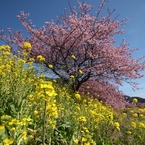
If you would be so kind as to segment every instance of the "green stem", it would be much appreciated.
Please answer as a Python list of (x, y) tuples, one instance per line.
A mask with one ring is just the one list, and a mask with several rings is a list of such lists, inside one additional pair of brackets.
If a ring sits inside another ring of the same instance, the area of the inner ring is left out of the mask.
[(45, 128), (46, 124), (45, 126), (46, 120), (46, 107), (47, 103), (46, 100), (44, 106), (44, 110), (43, 123), (43, 135), (42, 144), (45, 145), (45, 141), (46, 131), (46, 126)]

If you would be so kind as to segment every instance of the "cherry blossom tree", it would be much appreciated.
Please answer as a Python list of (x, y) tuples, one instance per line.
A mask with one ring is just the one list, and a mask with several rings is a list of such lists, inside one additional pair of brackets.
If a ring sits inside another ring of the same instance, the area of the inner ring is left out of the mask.
[(21, 49), (25, 41), (31, 42), (32, 49), (28, 57), (33, 57), (38, 64), (39, 62), (36, 56), (41, 55), (46, 59), (42, 62), (46, 68), (50, 68), (56, 76), (57, 75), (64, 83), (71, 83), (71, 86), (74, 91), (82, 90), (86, 84), (90, 83), (93, 88), (93, 90), (95, 86), (95, 93), (98, 95), (101, 89), (102, 95), (100, 96), (106, 95), (110, 93), (110, 96), (116, 96), (120, 94), (116, 86), (122, 85), (122, 82), (126, 82), (130, 84), (133, 88), (137, 87), (137, 83), (132, 80), (143, 77), (141, 71), (145, 70), (145, 64), (144, 57), (134, 58), (133, 59), (132, 54), (136, 49), (131, 50), (128, 45), (123, 39), (119, 46), (114, 45), (116, 41), (114, 38), (114, 34), (122, 34), (125, 32), (118, 28), (126, 23), (127, 19), (121, 20), (123, 21), (118, 21), (117, 18), (111, 18), (114, 11), (108, 11), (105, 17), (101, 17), (100, 15), (107, 1), (108, 0), (101, 0), (101, 4), (98, 8), (95, 16), (91, 14), (92, 7), (89, 3), (81, 2), (77, 1), (78, 5), (78, 9), (73, 7), (69, 4), (70, 8), (70, 13), (64, 12), (64, 15), (58, 18), (58, 21), (45, 22), (45, 25), (38, 29), (34, 26), (31, 20), (27, 21), (28, 14), (21, 12), (20, 16), (16, 16), (21, 20), (23, 26), (25, 27), (30, 34), (30, 37), (26, 38), (22, 38), (22, 33), (18, 31), (14, 33), (10, 28), (8, 31), (8, 35), (6, 38), (1, 31), (1, 39), (9, 43), (10, 45), (15, 44)]

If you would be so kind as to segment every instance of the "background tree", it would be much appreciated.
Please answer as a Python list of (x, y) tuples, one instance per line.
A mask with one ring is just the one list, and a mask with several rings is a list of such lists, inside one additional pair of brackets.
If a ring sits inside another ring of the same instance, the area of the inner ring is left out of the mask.
[[(68, 15), (65, 11), (63, 16), (59, 17), (57, 22), (52, 21), (44, 23), (46, 24), (39, 29), (33, 26), (32, 21), (27, 21), (28, 14), (21, 12), (21, 16), (17, 16), (21, 21), (23, 25), (31, 35), (25, 39), (22, 36), (21, 32), (13, 32), (10, 28), (8, 37), (4, 37), (1, 31), (1, 38), (10, 44), (16, 44), (20, 49), (25, 41), (29, 41), (32, 45), (32, 49), (29, 57), (33, 57), (38, 64), (39, 62), (36, 56), (41, 55), (45, 58), (44, 64), (46, 68), (50, 68), (57, 76), (61, 78), (63, 82), (72, 83), (71, 87), (75, 91), (82, 89), (85, 82), (89, 82), (93, 80), (93, 83), (97, 82), (96, 90), (99, 94), (101, 88), (103, 94), (108, 94), (108, 92), (113, 96), (121, 93), (116, 89), (112, 89), (115, 87), (122, 84), (123, 80), (133, 86), (133, 88), (137, 86), (137, 84), (131, 80), (143, 77), (140, 71), (145, 70), (145, 62), (142, 57), (138, 58), (133, 58), (132, 54), (136, 49), (130, 51), (128, 44), (123, 40), (119, 46), (115, 46), (115, 39), (112, 37), (116, 34), (122, 34), (125, 32), (119, 29), (120, 26), (126, 23), (127, 19), (125, 19), (119, 22), (115, 18), (111, 19), (111, 15), (114, 11), (109, 11), (105, 17), (100, 17), (100, 13), (101, 13), (104, 7), (107, 0), (101, 0), (101, 4), (98, 9), (95, 15), (91, 15), (90, 12), (92, 10), (92, 6), (88, 3), (82, 2), (77, 1), (78, 5), (78, 9), (74, 7), (72, 8), (69, 2), (70, 9), (70, 13)], [(109, 89), (106, 90), (106, 84), (109, 85)]]

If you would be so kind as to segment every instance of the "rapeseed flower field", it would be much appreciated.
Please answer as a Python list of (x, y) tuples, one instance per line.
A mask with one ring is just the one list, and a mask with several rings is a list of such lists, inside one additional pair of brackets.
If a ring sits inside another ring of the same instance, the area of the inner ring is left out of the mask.
[[(115, 110), (108, 104), (104, 104), (96, 99), (92, 99), (78, 92), (74, 92), (65, 85), (62, 86), (57, 79), (46, 79), (42, 72), (39, 77), (33, 64), (35, 59), (27, 57), (31, 49), (31, 45), (29, 42), (25, 42), (23, 48), (24, 48), (23, 52), (18, 52), (18, 56), (11, 53), (10, 46), (6, 45), (0, 46), (0, 145), (35, 145), (39, 144), (46, 145), (134, 145), (141, 145), (145, 144), (145, 108), (136, 108), (137, 98), (133, 102), (135, 107)], [(40, 54), (36, 57), (41, 61), (46, 60)], [(50, 63), (49, 66), (52, 70), (53, 67)], [(75, 55), (71, 57), (75, 60)], [(83, 73), (80, 69), (79, 73)]]

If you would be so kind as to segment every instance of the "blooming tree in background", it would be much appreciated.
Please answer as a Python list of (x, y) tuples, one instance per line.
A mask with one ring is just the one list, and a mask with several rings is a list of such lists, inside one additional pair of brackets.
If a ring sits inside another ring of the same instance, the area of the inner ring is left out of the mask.
[(112, 37), (116, 34), (122, 34), (125, 32), (119, 29), (120, 26), (126, 23), (127, 19), (120, 21), (111, 18), (112, 12), (108, 11), (108, 14), (104, 17), (100, 17), (100, 13), (101, 13), (104, 7), (107, 0), (101, 0), (101, 4), (98, 9), (95, 16), (92, 16), (90, 13), (92, 6), (84, 2), (78, 2), (79, 9), (73, 8), (69, 4), (70, 8), (70, 13), (68, 14), (65, 12), (63, 16), (58, 18), (57, 22), (52, 21), (44, 23), (46, 24), (39, 29), (33, 26), (32, 21), (27, 21), (28, 15), (23, 12), (18, 17), (21, 21), (23, 25), (31, 35), (27, 39), (23, 38), (21, 32), (14, 32), (10, 29), (8, 29), (9, 34), (6, 38), (1, 31), (1, 40), (5, 41), (10, 45), (15, 44), (21, 49), (25, 41), (29, 41), (32, 45), (32, 49), (28, 57), (33, 57), (38, 64), (39, 62), (36, 56), (41, 55), (46, 59), (42, 62), (45, 66), (45, 67), (49, 68), (64, 82), (68, 83), (72, 83), (71, 88), (75, 91), (81, 90), (83, 92), (87, 90), (83, 87), (90, 85), (96, 94), (103, 96), (107, 95), (114, 97), (121, 94), (116, 86), (122, 85), (123, 80), (128, 83), (134, 87), (138, 84), (131, 81), (134, 79), (140, 78), (144, 76), (140, 72), (145, 69), (145, 62), (142, 57), (140, 58), (133, 58), (132, 53), (136, 50), (130, 50), (128, 44), (127, 45), (123, 39), (122, 43), (118, 46), (115, 46), (115, 39)]

